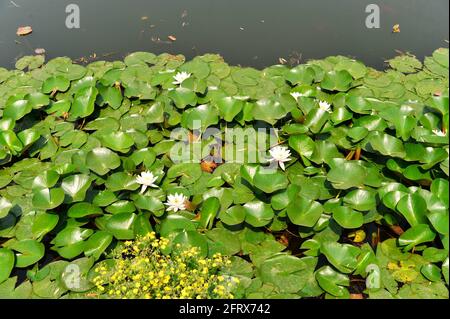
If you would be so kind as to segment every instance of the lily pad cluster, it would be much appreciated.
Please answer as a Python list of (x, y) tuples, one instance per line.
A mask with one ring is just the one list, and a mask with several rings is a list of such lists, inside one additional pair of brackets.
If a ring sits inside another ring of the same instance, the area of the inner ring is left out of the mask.
[[(356, 294), (372, 298), (448, 298), (449, 202), (448, 192), (449, 154), (448, 49), (440, 48), (422, 62), (409, 53), (389, 60), (387, 70), (379, 71), (347, 57), (334, 56), (296, 66), (274, 65), (262, 70), (228, 65), (219, 55), (207, 54), (188, 61), (181, 55), (134, 52), (121, 61), (99, 61), (83, 66), (63, 57), (45, 62), (41, 56), (28, 56), (17, 61), (16, 70), (0, 70), (0, 298), (88, 298), (93, 288), (94, 268), (111, 265), (113, 253), (127, 241), (154, 231), (169, 241), (168, 251), (177, 244), (187, 247), (198, 247), (203, 257), (220, 253), (231, 257), (230, 275), (239, 278), (237, 298), (350, 298)], [(264, 156), (275, 146), (289, 148), (291, 158), (284, 163), (285, 169), (268, 169)], [(251, 129), (263, 128), (236, 149), (238, 142), (226, 135), (230, 128)], [(195, 161), (179, 162), (172, 158), (174, 147), (188, 148)], [(166, 204), (169, 196), (186, 199), (180, 210), (169, 211)], [(152, 172), (151, 186), (142, 189), (137, 177)], [(242, 161), (224, 160), (231, 151), (244, 155)], [(188, 134), (175, 138), (173, 132), (181, 128)], [(201, 135), (210, 128), (216, 128), (214, 135)], [(258, 153), (256, 160), (250, 161), (246, 154)], [(252, 138), (269, 142), (256, 144)]]

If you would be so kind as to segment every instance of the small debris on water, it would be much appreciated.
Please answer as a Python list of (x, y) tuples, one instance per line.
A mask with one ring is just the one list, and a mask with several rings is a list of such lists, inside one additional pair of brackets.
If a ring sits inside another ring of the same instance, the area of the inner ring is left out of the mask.
[(31, 26), (20, 26), (17, 30), (16, 34), (19, 36), (25, 36), (29, 34), (33, 31)]
[(244, 27), (242, 27), (238, 28), (242, 31), (244, 31)]
[(170, 35), (169, 34), (168, 39), (172, 41), (176, 41), (177, 39), (174, 35)]
[(392, 28), (392, 33), (400, 33), (400, 26), (399, 24), (395, 24)]
[(37, 48), (34, 50), (35, 54), (40, 55), (42, 55), (46, 53), (46, 50), (43, 48)]
[(147, 16), (143, 16), (142, 15), (141, 20), (146, 21), (144, 20), (148, 20), (148, 17)]
[(13, 1), (10, 1), (10, 2), (14, 7), (19, 8), (21, 7)]
[(280, 64), (286, 64), (287, 62), (287, 60), (281, 57), (278, 59), (278, 60)]

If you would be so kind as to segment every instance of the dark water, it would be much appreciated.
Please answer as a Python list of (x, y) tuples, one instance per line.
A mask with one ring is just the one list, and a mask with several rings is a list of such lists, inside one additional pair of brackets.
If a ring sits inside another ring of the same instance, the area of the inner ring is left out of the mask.
[[(280, 57), (293, 61), (317, 58), (338, 54), (352, 56), (374, 67), (382, 68), (384, 60), (395, 55), (395, 50), (409, 51), (421, 58), (439, 47), (448, 47), (449, 29), (449, 0), (269, 0), (48, 0), (0, 0), (0, 66), (11, 68), (17, 58), (34, 53), (35, 48), (45, 48), (48, 58), (59, 56), (68, 56), (75, 59), (95, 54), (100, 59), (120, 59), (129, 52), (141, 51), (180, 53), (190, 57), (205, 53), (220, 53), (229, 63), (260, 68), (277, 63)], [(364, 25), (367, 14), (364, 9), (372, 2), (380, 6), (380, 29), (369, 29)], [(72, 2), (80, 7), (80, 29), (68, 29), (65, 25), (66, 15), (65, 8)], [(21, 25), (31, 25), (34, 33), (25, 37), (16, 37), (16, 28)], [(391, 33), (393, 24), (400, 24), (401, 33)], [(173, 43), (166, 38), (172, 34), (178, 39)]]

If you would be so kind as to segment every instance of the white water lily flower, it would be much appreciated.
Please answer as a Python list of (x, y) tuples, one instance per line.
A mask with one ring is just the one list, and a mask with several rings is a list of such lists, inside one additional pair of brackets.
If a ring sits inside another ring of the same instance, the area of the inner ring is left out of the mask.
[(179, 72), (174, 76), (175, 82), (174, 80), (173, 84), (178, 85), (180, 84), (191, 76), (191, 74), (183, 71), (184, 72)]
[(301, 97), (305, 95), (299, 92), (293, 92), (289, 94), (297, 101), (299, 97)]
[(319, 101), (319, 108), (323, 111), (327, 111), (325, 112), (331, 113), (330, 106), (331, 108), (331, 105), (325, 101)]
[(435, 129), (432, 131), (434, 135), (441, 136), (446, 136), (446, 133), (438, 129)]
[(185, 202), (187, 201), (187, 197), (185, 195), (176, 193), (174, 194), (168, 195), (167, 202), (164, 204), (168, 206), (166, 211), (172, 211), (176, 212), (179, 210), (185, 210), (186, 208)]
[(291, 155), (290, 151), (287, 147), (283, 147), (277, 146), (272, 148), (269, 152), (271, 156), (270, 162), (274, 161), (278, 162), (279, 165), (282, 170), (285, 170), (285, 167), (284, 162), (286, 162), (290, 160), (290, 155)]
[(154, 176), (152, 172), (148, 171), (144, 172), (143, 172), (138, 176), (136, 177), (136, 181), (137, 183), (142, 185), (141, 192), (140, 191), (141, 194), (144, 193), (147, 188), (148, 187), (152, 187), (157, 188), (159, 187), (155, 184), (154, 184), (158, 177), (159, 176)]

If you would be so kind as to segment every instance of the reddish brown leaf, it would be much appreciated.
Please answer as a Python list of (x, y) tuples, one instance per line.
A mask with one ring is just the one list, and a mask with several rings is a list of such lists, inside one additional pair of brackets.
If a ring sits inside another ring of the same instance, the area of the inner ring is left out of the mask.
[(196, 207), (193, 203), (187, 200), (184, 202), (186, 209), (186, 210), (190, 211), (194, 211)]
[(281, 235), (279, 239), (278, 238), (278, 242), (279, 242), (285, 246), (287, 247), (289, 244), (289, 240), (285, 235)]
[(396, 225), (393, 225), (389, 227), (391, 228), (391, 229), (395, 234), (400, 235), (404, 233), (404, 231), (400, 226)]
[(213, 172), (213, 170), (217, 167), (217, 163), (210, 161), (202, 161), (201, 163), (201, 167), (202, 171), (209, 172), (209, 173)]
[(191, 132), (189, 132), (188, 135), (188, 142), (191, 143), (192, 143), (197, 140), (198, 137), (194, 134)]

